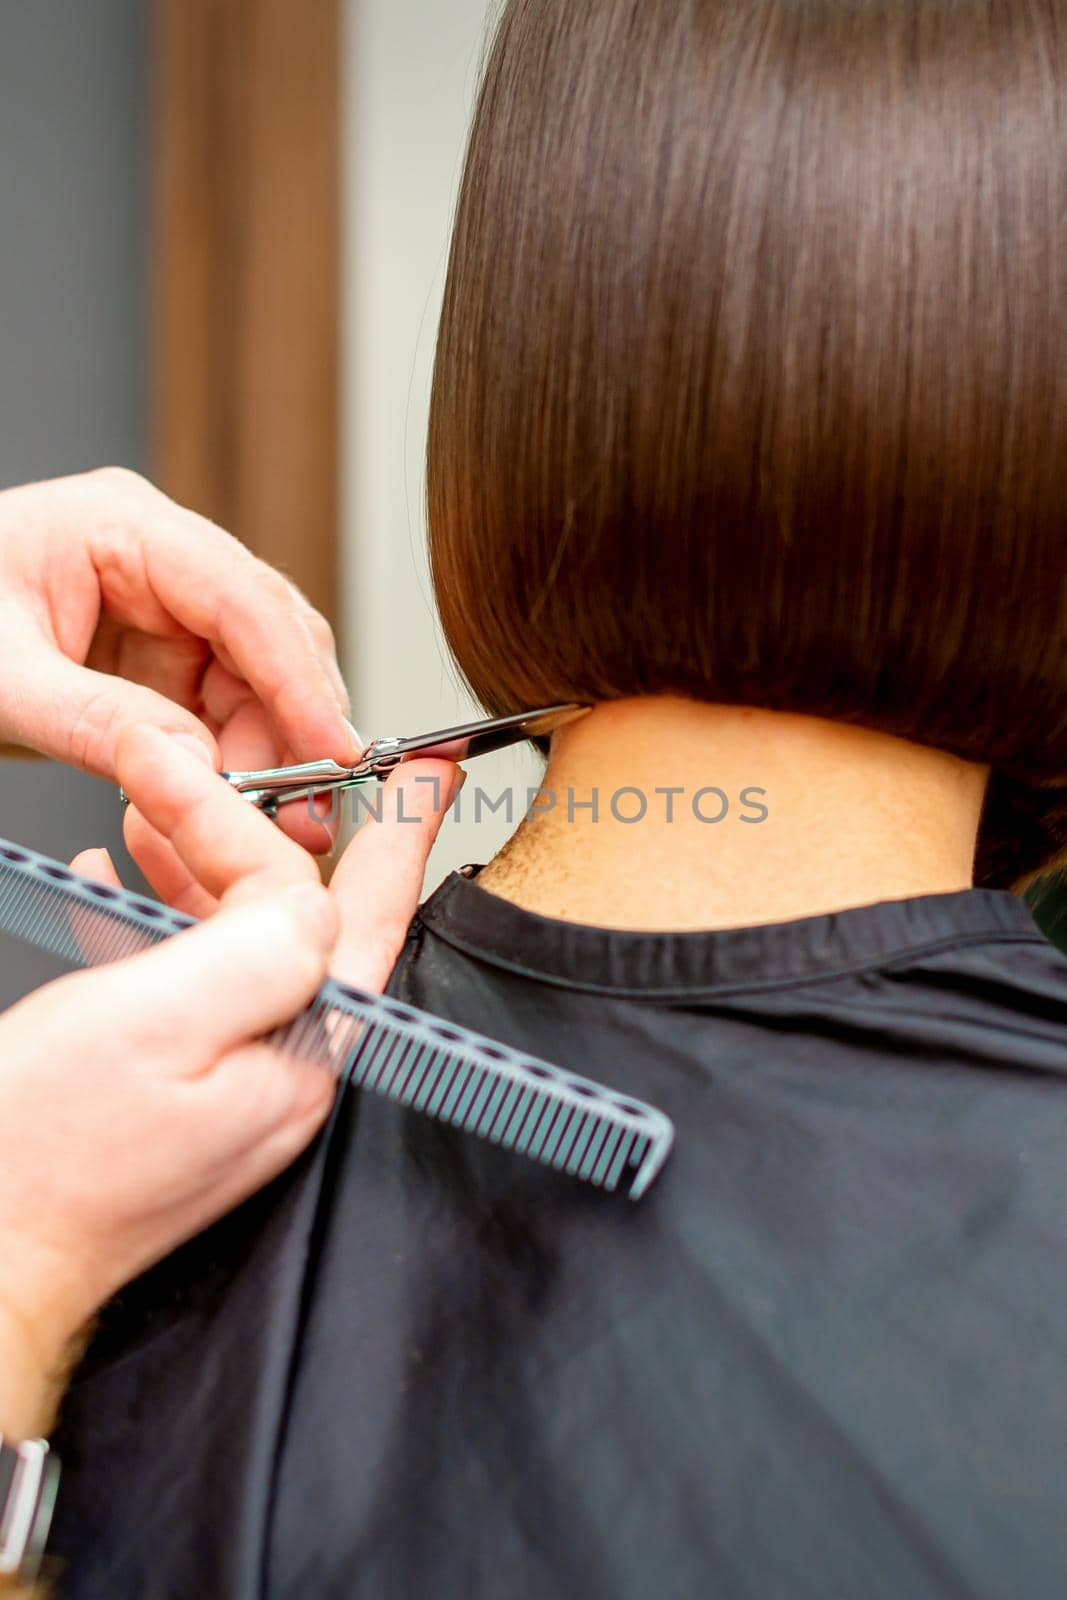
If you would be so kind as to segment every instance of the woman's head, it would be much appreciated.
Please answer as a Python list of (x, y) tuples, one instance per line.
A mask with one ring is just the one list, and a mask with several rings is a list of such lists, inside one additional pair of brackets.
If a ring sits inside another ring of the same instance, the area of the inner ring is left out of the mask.
[(1067, 0), (509, 0), (499, 26), (475, 116), (458, 210), (435, 371), (429, 447), (430, 556), (447, 637), (474, 691), (490, 710), (665, 692), (840, 718), (937, 746), (995, 767), (979, 848), (978, 881), (1014, 883), (1067, 849), (1067, 788), (1067, 769)]

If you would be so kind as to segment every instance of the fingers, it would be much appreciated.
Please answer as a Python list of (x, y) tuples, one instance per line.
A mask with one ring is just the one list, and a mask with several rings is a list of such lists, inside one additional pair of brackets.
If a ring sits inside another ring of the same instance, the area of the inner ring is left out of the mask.
[[(201, 693), (204, 717), (216, 735), (224, 769), (233, 771), (263, 768), (292, 762), (292, 753), (281, 745), (277, 733), (253, 692), (214, 661), (204, 675)], [(124, 821), (124, 833), (128, 849), (156, 893), (169, 904), (200, 918), (212, 914), (216, 899), (205, 891), (164, 837), (150, 825), (136, 808), (128, 807)], [(333, 848), (337, 832), (337, 818), (318, 820), (313, 804), (299, 803), (282, 808), (276, 821), (286, 835), (314, 855), (328, 854)]]
[(17, 1221), (17, 1267), (42, 1327), (54, 1326), (59, 1344), (121, 1284), (280, 1170), (309, 1141), (327, 1113), (336, 1085), (328, 1068), (269, 1045), (263, 1039), (306, 1007), (324, 978), (338, 913), (324, 887), (303, 883), (256, 903), (245, 903), (127, 960), (62, 978), (20, 1001), (2, 1020), (6, 1124), (4, 1210)]
[[(257, 1042), (226, 1053), (194, 1084), (181, 1083), (178, 1087), (193, 1091), (185, 1106), (185, 1125), (175, 1129), (186, 1149), (194, 1145), (198, 1154), (183, 1155), (183, 1161), (195, 1171), (198, 1181), (191, 1205), (184, 1209), (177, 1237), (188, 1237), (271, 1180), (300, 1154), (324, 1123), (337, 1091), (337, 1076), (327, 1067), (283, 1054), (278, 1048)], [(152, 1254), (157, 1257), (176, 1242), (174, 1226)]]
[(310, 856), (278, 830), (263, 814), (228, 785), (181, 740), (168, 737), (151, 728), (128, 729), (117, 746), (117, 768), (124, 789), (144, 819), (174, 851), (183, 868), (208, 895), (218, 899), (261, 893), (265, 884), (292, 881), (319, 883), (318, 870)]
[(202, 919), (212, 915), (218, 908), (218, 897), (208, 892), (186, 865), (168, 840), (148, 822), (135, 805), (129, 804), (123, 818), (123, 836), (127, 850), (156, 895), (166, 904), (181, 912)]
[[(67, 911), (71, 932), (88, 965), (107, 959), (112, 933), (107, 919), (102, 920), (99, 910), (75, 904)], [(72, 869), (84, 877), (112, 888), (123, 888), (108, 851), (102, 848), (92, 848), (80, 852), (71, 862)]]
[(246, 682), (268, 711), (283, 740), (300, 761), (327, 756), (344, 763), (354, 762), (362, 751), (348, 721), (347, 696), (337, 663), (335, 643), (328, 625), (291, 583), (214, 525), (172, 503), (145, 484), (127, 490), (141, 506), (141, 524), (131, 515), (131, 525), (139, 536), (138, 552), (148, 584), (168, 613), (199, 638), (207, 640), (230, 673)]
[(77, 854), (71, 861), (71, 868), (80, 875), (111, 887), (121, 888), (122, 884), (109, 853), (106, 848), (89, 848)]
[(15, 738), (21, 736), (46, 755), (115, 782), (117, 743), (124, 729), (133, 724), (149, 725), (170, 732), (182, 732), (201, 743), (214, 765), (218, 763), (218, 749), (210, 732), (192, 713), (149, 688), (75, 664), (41, 639), (33, 640), (33, 670), (26, 673), (12, 721)]
[[(337, 1074), (327, 1065), (286, 1053), (276, 1045), (257, 1042), (226, 1053), (216, 1062), (204, 1086), (221, 1121), (224, 1117), (230, 1134), (231, 1150), (225, 1181), (237, 1184), (242, 1194), (254, 1191), (289, 1163), (309, 1141), (327, 1113), (337, 1090)], [(241, 1194), (228, 1197), (226, 1206), (234, 1204)]]
[(141, 954), (88, 975), (79, 1002), (86, 1008), (85, 1027), (95, 1024), (156, 1068), (168, 1064), (208, 1071), (222, 1053), (261, 1036), (291, 1019), (312, 999), (325, 976), (339, 921), (338, 911), (323, 885), (292, 883), (276, 893), (224, 909), (216, 917)]
[[(260, 704), (282, 748), (299, 761), (327, 756), (351, 764), (361, 753), (360, 741), (347, 720), (348, 704), (330, 628), (293, 585), (213, 524), (179, 507), (134, 474), (110, 469), (19, 491), (20, 547), (30, 553), (14, 567), (5, 622), (6, 656), (17, 670), (3, 687), (3, 717), (9, 738), (105, 778), (114, 779), (116, 745), (124, 728), (138, 722), (189, 732), (217, 756), (210, 731), (192, 715), (209, 655)], [(61, 606), (52, 574), (63, 571)]]
[[(226, 716), (219, 718), (221, 725), (218, 738), (226, 770), (254, 770), (293, 762), (295, 758), (291, 750), (282, 746), (260, 703), (245, 690), (245, 698), (231, 698)], [(314, 854), (325, 854), (332, 850), (337, 831), (336, 818), (332, 823), (319, 820), (310, 804), (299, 802), (281, 809), (277, 822), (286, 834)]]
[[(124, 834), (128, 850), (157, 894), (171, 906), (201, 918), (213, 914), (217, 901), (209, 894), (163, 835), (153, 828), (136, 806), (128, 806), (124, 820)], [(277, 765), (292, 759), (289, 752), (278, 749), (277, 739), (260, 704), (245, 689), (225, 706), (224, 724), (216, 734), (226, 770), (244, 770)], [(281, 808), (277, 824), (287, 836), (315, 856), (331, 852), (337, 834), (337, 817), (320, 821), (306, 801)], [(215, 710), (223, 709), (216, 698)]]
[(382, 990), (398, 957), (421, 893), (427, 859), (444, 817), (466, 775), (452, 763), (439, 760), (420, 760), (401, 763), (378, 792), (379, 806), (370, 813), (331, 877), (331, 890), (341, 909), (341, 929), (330, 970), (341, 980), (374, 990)]

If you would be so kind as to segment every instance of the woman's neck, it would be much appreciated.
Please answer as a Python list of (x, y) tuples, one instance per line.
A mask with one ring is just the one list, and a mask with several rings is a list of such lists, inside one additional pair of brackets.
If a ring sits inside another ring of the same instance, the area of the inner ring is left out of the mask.
[(478, 879), (486, 889), (533, 912), (576, 922), (630, 929), (720, 928), (783, 921), (882, 900), (953, 891), (972, 886), (975, 842), (989, 769), (927, 747), (825, 719), (749, 708), (702, 704), (673, 697), (649, 697), (603, 703), (555, 735), (544, 783), (544, 799)]

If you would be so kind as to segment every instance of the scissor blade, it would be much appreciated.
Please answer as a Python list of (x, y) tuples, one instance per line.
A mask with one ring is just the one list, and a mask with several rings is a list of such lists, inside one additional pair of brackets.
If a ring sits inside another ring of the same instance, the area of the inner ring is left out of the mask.
[(366, 748), (359, 764), (348, 769), (328, 760), (255, 771), (223, 773), (228, 782), (260, 808), (273, 815), (279, 806), (329, 791), (357, 786), (376, 778), (384, 779), (395, 766), (417, 756), (460, 762), (527, 739), (539, 737), (584, 714), (590, 707), (566, 703), (500, 718), (478, 720), (412, 737), (378, 739)]
[[(438, 757), (458, 762), (529, 739), (542, 736), (585, 714), (591, 707), (570, 703), (566, 703), (499, 718), (475, 721), (421, 735), (390, 741), (387, 753), (390, 765), (413, 756)], [(375, 750), (373, 745), (368, 755), (373, 763)]]

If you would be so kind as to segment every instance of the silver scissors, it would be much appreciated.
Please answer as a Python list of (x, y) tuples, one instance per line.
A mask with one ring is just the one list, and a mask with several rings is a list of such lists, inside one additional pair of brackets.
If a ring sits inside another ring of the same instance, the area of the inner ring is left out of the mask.
[(567, 702), (505, 717), (470, 722), (412, 737), (386, 737), (373, 739), (363, 750), (359, 761), (350, 768), (328, 760), (256, 770), (222, 772), (223, 778), (272, 819), (281, 805), (325, 792), (342, 790), (373, 781), (383, 781), (397, 764), (414, 757), (438, 757), (458, 762), (551, 732), (588, 712), (590, 706)]

